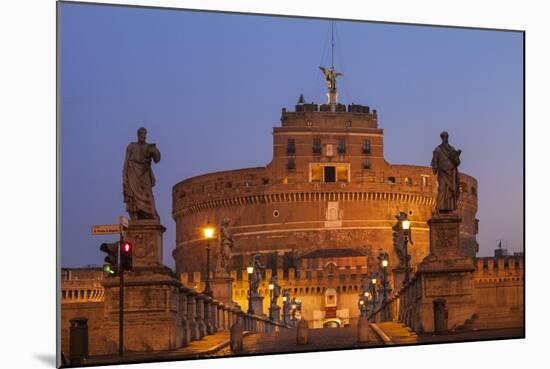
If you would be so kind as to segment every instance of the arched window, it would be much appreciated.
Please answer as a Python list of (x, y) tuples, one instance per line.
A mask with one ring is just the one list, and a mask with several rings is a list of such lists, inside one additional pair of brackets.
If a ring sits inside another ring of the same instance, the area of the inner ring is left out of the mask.
[(336, 263), (332, 262), (330, 262), (326, 264), (325, 269), (326, 270), (328, 275), (331, 276), (335, 274), (337, 269), (337, 267)]

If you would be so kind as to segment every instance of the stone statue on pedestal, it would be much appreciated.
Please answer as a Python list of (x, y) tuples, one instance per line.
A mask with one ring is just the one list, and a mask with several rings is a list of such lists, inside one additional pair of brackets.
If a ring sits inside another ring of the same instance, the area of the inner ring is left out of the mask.
[(142, 127), (137, 130), (138, 141), (131, 143), (127, 146), (123, 169), (123, 195), (127, 210), (132, 220), (139, 219), (159, 219), (155, 205), (155, 201), (152, 189), (155, 184), (156, 180), (151, 167), (151, 161), (157, 163), (161, 160), (161, 155), (155, 144), (146, 143), (146, 138), (147, 130)]
[(260, 283), (262, 278), (262, 274), (265, 267), (260, 261), (260, 254), (255, 254), (252, 258), (253, 274), (252, 272), (250, 283), (250, 289), (251, 297), (256, 297), (260, 295), (258, 291)]
[(226, 276), (230, 273), (231, 264), (232, 252), (234, 244), (234, 240), (231, 235), (228, 228), (230, 222), (228, 218), (223, 218), (220, 224), (219, 240), (218, 249), (216, 255), (216, 275), (221, 276)]
[(448, 143), (448, 133), (444, 131), (440, 134), (442, 143), (434, 149), (431, 165), (434, 173), (437, 175), (438, 187), (434, 213), (437, 214), (451, 213), (458, 208), (459, 188), (459, 176), (458, 167), (460, 164), (460, 158), (461, 150), (457, 150)]
[(273, 275), (271, 278), (270, 282), (273, 286), (273, 290), (272, 294), (271, 305), (276, 305), (277, 303), (277, 301), (281, 293), (281, 288), (279, 284), (278, 285), (278, 280), (276, 275)]

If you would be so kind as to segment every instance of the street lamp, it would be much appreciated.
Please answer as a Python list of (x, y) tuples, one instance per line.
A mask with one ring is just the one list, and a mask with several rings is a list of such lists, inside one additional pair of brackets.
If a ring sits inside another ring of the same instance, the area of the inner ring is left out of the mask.
[(285, 288), (283, 291), (282, 303), (283, 301), (283, 324), (286, 326), (288, 324), (288, 320), (289, 306), (288, 306), (290, 302), (289, 302), (286, 293), (287, 295), (287, 291)]
[(364, 294), (366, 303), (365, 312), (365, 316), (368, 317), (369, 315), (369, 310), (372, 306), (372, 294), (369, 292), (367, 291), (366, 290)]
[(274, 319), (273, 314), (273, 303), (274, 305), (273, 299), (273, 295), (274, 285), (271, 281), (269, 284), (270, 298), (269, 315), (269, 319), (272, 320)]
[(296, 323), (296, 314), (297, 304), (296, 299), (294, 296), (291, 300), (291, 306), (292, 316), (291, 320), (292, 320), (294, 327)]
[(249, 284), (248, 297), (248, 314), (254, 315), (254, 312), (252, 305), (252, 302), (251, 279), (252, 274), (254, 270), (253, 266), (251, 265), (250, 264), (247, 268), (248, 280)]
[(376, 309), (376, 303), (377, 305), (376, 298), (376, 286), (377, 280), (376, 273), (372, 273), (371, 278), (372, 291), (371, 293), (372, 297), (373, 313)]
[(363, 317), (361, 318), (366, 317), (366, 308), (365, 303), (363, 299), (364, 298), (360, 298), (359, 302), (360, 306), (359, 305), (360, 311), (360, 316)]
[(388, 260), (388, 255), (385, 251), (381, 251), (378, 257), (379, 262), (380, 260), (380, 265), (382, 269), (382, 304), (383, 308), (382, 315), (383, 322), (387, 320), (386, 313), (386, 306), (388, 295), (388, 281), (387, 268), (389, 263)]
[(213, 227), (208, 224), (203, 229), (203, 236), (207, 241), (206, 254), (207, 252), (206, 259), (207, 257), (206, 264), (206, 279), (205, 288), (203, 292), (206, 295), (212, 297), (213, 293), (212, 290), (210, 274), (211, 270), (210, 261), (210, 240), (214, 237), (215, 231), (214, 227)]
[(404, 284), (408, 283), (409, 279), (409, 265), (408, 244), (409, 240), (413, 245), (412, 239), (410, 237), (411, 228), (410, 230), (410, 222), (407, 218), (406, 213), (401, 213), (401, 218), (400, 220), (402, 231), (403, 229), (404, 241), (405, 269)]

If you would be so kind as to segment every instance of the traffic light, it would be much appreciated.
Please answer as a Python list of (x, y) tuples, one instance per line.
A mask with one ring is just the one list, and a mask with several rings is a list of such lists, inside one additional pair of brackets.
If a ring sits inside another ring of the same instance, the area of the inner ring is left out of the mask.
[(103, 266), (103, 271), (109, 275), (109, 276), (113, 276), (117, 275), (118, 271), (118, 252), (119, 242), (115, 242), (113, 243), (105, 243), (101, 244), (100, 249), (103, 252), (107, 253), (107, 255), (104, 260), (105, 260), (105, 264)]
[(127, 271), (133, 270), (132, 269), (132, 259), (133, 249), (132, 244), (126, 241), (123, 241), (121, 245), (121, 269)]

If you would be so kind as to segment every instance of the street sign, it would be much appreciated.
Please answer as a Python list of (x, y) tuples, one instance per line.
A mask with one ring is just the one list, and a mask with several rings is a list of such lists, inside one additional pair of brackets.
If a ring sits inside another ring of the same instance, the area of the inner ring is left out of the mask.
[(124, 228), (128, 228), (128, 221), (124, 216), (120, 216), (119, 218), (119, 222), (122, 227)]
[(92, 226), (92, 235), (96, 235), (115, 234), (119, 234), (121, 230), (121, 225), (119, 224), (111, 224), (107, 225), (96, 225)]

